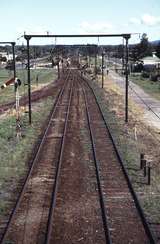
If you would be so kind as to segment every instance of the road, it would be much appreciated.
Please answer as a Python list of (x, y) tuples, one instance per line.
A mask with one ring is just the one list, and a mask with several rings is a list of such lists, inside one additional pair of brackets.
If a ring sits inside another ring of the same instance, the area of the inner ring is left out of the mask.
[[(160, 129), (160, 101), (152, 97), (148, 94), (141, 88), (130, 80), (129, 81), (129, 97), (138, 105), (144, 109), (144, 114), (143, 116), (145, 120), (150, 126), (154, 126), (156, 129)], [(113, 71), (110, 71), (109, 77), (110, 77), (112, 81), (118, 85), (123, 91), (125, 94), (125, 77), (121, 77), (121, 76)]]

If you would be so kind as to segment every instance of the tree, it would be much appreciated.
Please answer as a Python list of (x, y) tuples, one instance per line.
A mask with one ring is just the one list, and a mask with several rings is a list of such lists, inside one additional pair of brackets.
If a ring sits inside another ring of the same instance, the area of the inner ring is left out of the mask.
[(123, 58), (124, 56), (124, 52), (125, 50), (123, 45), (118, 45), (116, 49), (117, 49), (116, 52), (115, 57), (118, 58)]
[(132, 45), (134, 46), (130, 47), (130, 60), (132, 60), (134, 62), (139, 61), (139, 52), (138, 45)]
[(137, 55), (139, 59), (143, 58), (147, 56), (152, 56), (152, 47), (148, 40), (147, 34), (145, 33), (143, 33), (140, 43), (139, 45), (138, 43), (137, 50)]
[(156, 48), (156, 56), (160, 58), (160, 40)]
[(1, 56), (3, 57), (0, 57), (0, 61), (3, 62), (7, 62), (7, 58), (5, 56)]
[(86, 44), (88, 45), (85, 47), (85, 54), (87, 54), (89, 56), (94, 56), (96, 51), (96, 54), (98, 52), (98, 48), (97, 45), (90, 44)]

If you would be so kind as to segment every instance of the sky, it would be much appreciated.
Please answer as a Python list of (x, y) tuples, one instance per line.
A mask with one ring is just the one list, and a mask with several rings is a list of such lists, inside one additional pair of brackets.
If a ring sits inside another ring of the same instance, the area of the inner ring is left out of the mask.
[[(1, 19), (0, 24), (0, 41), (16, 41), (17, 44), (25, 44), (25, 40), (19, 37), (23, 35), (23, 33), (30, 34), (50, 34), (99, 34), (103, 33), (107, 34), (134, 33), (139, 33), (137, 34), (133, 34), (130, 40), (130, 43), (135, 43), (139, 42), (142, 34), (146, 32), (150, 41), (156, 40), (160, 40), (160, 0), (114, 0), (100, 0), (96, 1), (92, 0), (55, 0), (26, 0), (0, 0), (0, 15)], [(123, 41), (119, 38), (96, 38), (88, 39), (90, 38), (76, 39), (50, 39), (31, 39), (32, 44), (78, 44), (94, 43), (97, 44), (117, 44)]]

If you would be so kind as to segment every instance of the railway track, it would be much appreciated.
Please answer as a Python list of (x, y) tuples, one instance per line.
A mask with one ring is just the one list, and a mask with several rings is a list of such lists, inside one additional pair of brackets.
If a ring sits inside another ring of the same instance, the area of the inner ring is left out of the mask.
[(106, 243), (101, 212), (101, 207), (99, 199), (98, 188), (94, 163), (92, 156), (92, 150), (83, 147), (88, 145), (89, 132), (86, 127), (87, 126), (86, 122), (87, 122), (85, 102), (83, 96), (82, 90), (77, 81), (77, 73), (74, 79), (74, 92), (70, 101), (70, 111), (68, 117), (68, 124), (66, 127), (66, 131), (65, 138), (63, 142), (64, 148), (63, 152), (61, 151), (59, 160), (61, 167), (59, 167), (58, 175), (55, 190), (51, 213), (49, 221), (46, 243), (85, 243), (89, 244), (93, 243), (97, 243), (101, 244)]
[(1, 243), (32, 243), (62, 244), (77, 243), (89, 244), (134, 243), (140, 244), (147, 243), (155, 243), (144, 217), (141, 213), (140, 208), (134, 197), (133, 190), (129, 183), (121, 163), (105, 121), (93, 91), (76, 70), (71, 70), (68, 74), (64, 85), (57, 98), (49, 123), (27, 179), (2, 239)]
[(7, 225), (4, 234), (1, 239), (1, 243), (6, 243), (10, 242), (19, 243), (44, 243), (45, 235), (44, 233), (47, 225), (49, 211), (51, 199), (51, 193), (53, 189), (56, 170), (58, 158), (57, 148), (60, 146), (63, 134), (64, 123), (66, 115), (68, 97), (69, 95), (69, 91), (68, 86), (70, 86), (69, 80), (71, 75), (70, 72), (67, 75), (64, 85), (60, 91), (58, 95), (47, 127), (31, 167), (18, 200)]
[(146, 220), (142, 209), (133, 188), (120, 156), (117, 150), (112, 136), (107, 125), (103, 114), (99, 105), (93, 89), (89, 85), (86, 79), (85, 82), (85, 89), (88, 94), (88, 112), (91, 135), (97, 163), (99, 168), (99, 172), (102, 184), (102, 191), (104, 195), (103, 199), (108, 221), (107, 222), (107, 228), (110, 233), (109, 237), (110, 237), (109, 243), (156, 243), (154, 238), (151, 232), (148, 224)]

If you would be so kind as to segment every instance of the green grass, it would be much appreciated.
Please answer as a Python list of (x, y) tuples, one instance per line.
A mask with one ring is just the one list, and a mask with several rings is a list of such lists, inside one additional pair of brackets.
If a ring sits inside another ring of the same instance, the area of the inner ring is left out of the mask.
[(4, 81), (10, 77), (14, 76), (13, 75), (13, 72), (6, 69), (0, 69), (0, 84), (4, 82), (2, 81)]
[[(1, 119), (0, 124), (0, 139), (1, 137), (0, 144), (0, 191), (1, 195), (0, 204), (0, 216), (5, 214), (10, 201), (11, 195), (13, 190), (15, 190), (17, 186), (20, 179), (24, 178), (28, 169), (28, 165), (27, 163), (29, 156), (31, 153), (34, 145), (37, 139), (41, 132), (41, 127), (48, 115), (50, 111), (51, 107), (53, 103), (53, 98), (49, 97), (46, 99), (41, 101), (35, 105), (34, 109), (34, 113), (32, 114), (33, 118), (33, 122), (32, 126), (28, 126), (28, 115), (24, 114), (21, 118), (22, 122), (22, 133), (23, 135), (19, 140), (16, 136), (16, 131), (15, 116), (10, 116), (6, 118)], [(15, 195), (17, 194), (15, 191)]]
[[(1, 117), (0, 120), (0, 220), (2, 215), (6, 215), (11, 207), (11, 200), (13, 197), (13, 190), (15, 200), (18, 193), (18, 183), (20, 180), (24, 180), (26, 174), (28, 170), (28, 163), (27, 163), (33, 149), (33, 147), (38, 137), (41, 133), (41, 128), (49, 114), (51, 108), (53, 104), (53, 98), (49, 97), (34, 103), (33, 102), (32, 126), (28, 126), (28, 114), (21, 114), (22, 136), (19, 140), (16, 136), (16, 120), (15, 116), (9, 114)], [(56, 72), (52, 70), (40, 70), (31, 70), (31, 74), (32, 88), (40, 88), (43, 84), (43, 86), (54, 80), (57, 76)], [(13, 86), (9, 86), (3, 90), (0, 90), (0, 104), (6, 103), (14, 100), (15, 98), (14, 90)], [(0, 85), (4, 83), (5, 79), (6, 80), (13, 75), (9, 74), (7, 70), (1, 68), (0, 73)], [(27, 71), (17, 70), (17, 76), (21, 79), (24, 84), (27, 80)], [(23, 83), (19, 90), (21, 96), (27, 94), (27, 87), (25, 87), (25, 92)], [(39, 87), (37, 87), (36, 80), (37, 73), (39, 78)]]
[(156, 81), (158, 82), (151, 81), (149, 78), (144, 78), (139, 75), (131, 75), (130, 78), (135, 84), (139, 85), (142, 89), (153, 97), (159, 100), (160, 100), (160, 82)]
[[(32, 89), (34, 88), (38, 88), (36, 81), (36, 77), (38, 74), (38, 85), (45, 84), (46, 84), (56, 79), (57, 75), (55, 71), (46, 69), (31, 69), (31, 81)], [(15, 100), (15, 97), (14, 86), (8, 86), (8, 87), (2, 90), (0, 88), (0, 105), (6, 103), (11, 102)], [(20, 96), (27, 95), (27, 86), (23, 85), (27, 83), (27, 70), (17, 70), (17, 77), (22, 80), (22, 84), (19, 89)], [(0, 69), (0, 86), (7, 80), (11, 77), (13, 77), (13, 73), (8, 71), (4, 69)]]

